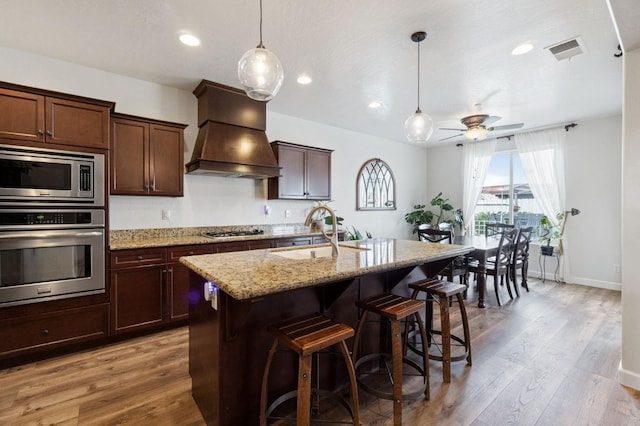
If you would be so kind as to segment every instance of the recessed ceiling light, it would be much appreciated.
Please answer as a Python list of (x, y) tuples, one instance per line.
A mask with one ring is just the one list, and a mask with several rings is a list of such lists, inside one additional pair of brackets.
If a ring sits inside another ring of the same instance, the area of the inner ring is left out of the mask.
[(515, 47), (512, 51), (512, 55), (521, 55), (525, 54), (529, 52), (534, 48), (533, 44), (529, 42), (525, 42)]
[(200, 39), (195, 36), (191, 34), (183, 34), (179, 36), (179, 40), (184, 44), (188, 46), (199, 46), (201, 43)]
[(311, 83), (312, 81), (311, 77), (307, 75), (301, 75), (297, 77), (297, 82), (302, 85), (307, 85)]
[(382, 105), (382, 103), (378, 101), (371, 101), (368, 105), (369, 108), (376, 109), (381, 107)]

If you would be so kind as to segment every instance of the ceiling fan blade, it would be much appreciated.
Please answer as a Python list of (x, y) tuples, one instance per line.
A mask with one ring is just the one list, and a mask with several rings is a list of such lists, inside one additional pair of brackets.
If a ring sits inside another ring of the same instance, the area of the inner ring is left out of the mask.
[(449, 130), (458, 131), (462, 131), (462, 132), (467, 130), (468, 129), (452, 128), (439, 128), (439, 130)]
[(518, 129), (524, 126), (524, 123), (514, 123), (514, 124), (498, 126), (496, 126), (488, 128), (488, 130), (492, 131), (497, 130), (505, 130)]
[(489, 116), (484, 120), (482, 124), (486, 127), (494, 123), (502, 118), (503, 117), (497, 116)]
[[(463, 134), (460, 134), (452, 136), (445, 138), (438, 140), (440, 141), (444, 141), (455, 138), (461, 136), (463, 136)], [(453, 130), (455, 129), (451, 129), (449, 130)]]

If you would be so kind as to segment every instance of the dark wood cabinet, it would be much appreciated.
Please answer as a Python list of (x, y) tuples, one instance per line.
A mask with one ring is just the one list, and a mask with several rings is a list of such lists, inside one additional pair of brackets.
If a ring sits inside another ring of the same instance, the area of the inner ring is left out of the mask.
[(112, 114), (111, 148), (111, 164), (110, 193), (114, 195), (144, 195), (167, 196), (183, 196), (184, 154), (184, 129), (187, 125), (164, 122), (119, 114)]
[(32, 142), (109, 149), (109, 113), (113, 106), (112, 102), (101, 101), (61, 94), (57, 97), (54, 92), (48, 92), (40, 90), (28, 91), (12, 89), (13, 85), (2, 83), (0, 87), (0, 138)]
[(281, 141), (273, 141), (271, 146), (281, 168), (281, 177), (269, 178), (268, 183), (268, 199), (275, 199), (331, 200), (331, 150), (304, 146)]
[(187, 319), (189, 315), (189, 301), (188, 297), (189, 285), (189, 269), (178, 261), (181, 256), (187, 256), (213, 253), (212, 244), (205, 245), (177, 246), (168, 248), (168, 256), (169, 262), (167, 270), (167, 288), (166, 311), (165, 321), (172, 322)]
[(13, 318), (0, 321), (0, 357), (11, 357), (25, 354), (29, 352), (49, 350), (66, 345), (107, 337), (109, 329), (109, 304), (101, 304)]

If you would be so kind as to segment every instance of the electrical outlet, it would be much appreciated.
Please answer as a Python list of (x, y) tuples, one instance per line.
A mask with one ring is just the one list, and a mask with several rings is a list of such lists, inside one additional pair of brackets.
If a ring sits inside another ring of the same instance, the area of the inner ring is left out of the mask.
[(285, 218), (290, 218), (291, 216), (291, 210), (285, 210)]
[(169, 210), (163, 209), (161, 215), (162, 213), (162, 220), (169, 220), (171, 217), (171, 211)]

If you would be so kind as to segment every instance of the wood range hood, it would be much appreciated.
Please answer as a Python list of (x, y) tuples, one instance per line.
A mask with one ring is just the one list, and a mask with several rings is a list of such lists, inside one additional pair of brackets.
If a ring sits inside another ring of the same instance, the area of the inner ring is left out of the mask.
[(266, 125), (266, 102), (257, 101), (250, 98), (242, 90), (205, 80), (202, 80), (193, 92), (198, 99), (198, 122), (199, 130), (191, 160), (186, 164), (187, 174), (208, 174), (220, 176), (261, 179), (280, 176), (280, 168), (265, 133)]

